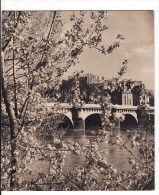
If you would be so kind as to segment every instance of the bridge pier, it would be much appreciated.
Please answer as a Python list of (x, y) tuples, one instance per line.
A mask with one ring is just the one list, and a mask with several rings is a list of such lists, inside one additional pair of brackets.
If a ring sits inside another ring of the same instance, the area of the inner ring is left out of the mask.
[(85, 121), (81, 118), (76, 118), (73, 120), (74, 124), (74, 131), (81, 131), (79, 130), (84, 131), (85, 131)]
[(118, 119), (118, 121), (116, 125), (116, 128), (120, 129), (120, 119)]

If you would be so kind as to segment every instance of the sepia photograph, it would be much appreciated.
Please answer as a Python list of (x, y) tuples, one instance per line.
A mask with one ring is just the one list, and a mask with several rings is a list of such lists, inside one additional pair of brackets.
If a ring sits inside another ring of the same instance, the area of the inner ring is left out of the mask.
[(1, 191), (155, 191), (155, 186), (155, 69), (154, 46), (154, 10), (2, 10), (1, 51)]

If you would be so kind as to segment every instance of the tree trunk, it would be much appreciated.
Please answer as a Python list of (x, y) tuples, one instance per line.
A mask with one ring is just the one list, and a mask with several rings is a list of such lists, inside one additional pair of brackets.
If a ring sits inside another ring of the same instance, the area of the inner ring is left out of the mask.
[(2, 52), (2, 58), (1, 56), (2, 64), (1, 68), (2, 84), (2, 93), (4, 100), (5, 105), (6, 107), (6, 111), (8, 115), (10, 123), (10, 132), (11, 150), (11, 164), (10, 181), (10, 186), (12, 189), (15, 185), (15, 181), (16, 165), (16, 160), (14, 152), (15, 152), (16, 148), (16, 139), (15, 139), (18, 132), (18, 127), (17, 118), (16, 118), (14, 110), (11, 104), (10, 97), (9, 99), (9, 94), (7, 92), (5, 84), (6, 84), (5, 79), (5, 71), (4, 56), (4, 52)]

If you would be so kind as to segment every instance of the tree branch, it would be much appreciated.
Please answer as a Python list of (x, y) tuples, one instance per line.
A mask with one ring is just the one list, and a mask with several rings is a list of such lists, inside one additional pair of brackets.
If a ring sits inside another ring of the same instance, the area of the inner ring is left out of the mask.
[(18, 113), (17, 100), (17, 91), (16, 80), (15, 69), (14, 56), (14, 36), (13, 38), (13, 74), (14, 88), (14, 96), (15, 110), (15, 116), (18, 117)]
[(37, 191), (43, 191), (42, 188), (41, 188), (34, 182), (29, 182), (36, 187)]
[(30, 97), (31, 93), (30, 91), (32, 91), (33, 86), (34, 82), (34, 78), (35, 78), (33, 75), (32, 83), (31, 83), (29, 91), (26, 99), (25, 100), (21, 110), (19, 118), (23, 118), (25, 111), (27, 107), (27, 103)]
[(5, 51), (6, 48), (10, 42), (12, 38), (11, 36), (6, 42), (4, 45), (3, 47), (2, 45), (2, 51)]
[[(10, 39), (7, 39), (5, 44), (4, 45), (3, 47), (2, 45), (2, 51), (5, 51), (6, 48), (9, 44), (12, 39), (12, 35), (8, 38)], [(17, 23), (15, 24), (14, 22), (14, 28), (16, 28), (18, 24), (20, 18), (21, 12), (22, 11), (18, 11)], [(11, 15), (11, 11), (10, 10), (8, 17)]]
[(136, 157), (132, 152), (132, 151), (129, 150), (117, 136), (113, 133), (114, 137), (118, 140), (120, 141), (121, 145), (122, 146), (133, 156), (136, 160), (142, 164), (147, 167), (146, 163), (143, 162)]
[(62, 172), (60, 173), (68, 180), (72, 183), (76, 185), (77, 187), (83, 191), (84, 191), (84, 188), (83, 188), (72, 180), (68, 177)]
[(4, 53), (2, 50), (2, 58), (1, 56), (2, 64), (1, 68), (2, 80), (2, 93), (4, 100), (4, 104), (5, 102), (6, 109), (9, 119), (10, 123), (11, 135), (12, 138), (15, 138), (15, 136), (17, 133), (17, 128), (18, 126), (16, 117), (14, 111), (13, 107), (12, 107), (10, 99), (5, 86), (5, 82), (4, 67)]
[[(47, 39), (45, 46), (46, 47), (49, 41), (50, 33), (51, 35), (52, 26), (53, 26), (56, 14), (56, 11), (54, 11), (54, 12), (51, 24), (50, 29), (48, 34)], [(44, 49), (44, 52), (41, 58), (40, 63), (42, 61), (46, 51)]]

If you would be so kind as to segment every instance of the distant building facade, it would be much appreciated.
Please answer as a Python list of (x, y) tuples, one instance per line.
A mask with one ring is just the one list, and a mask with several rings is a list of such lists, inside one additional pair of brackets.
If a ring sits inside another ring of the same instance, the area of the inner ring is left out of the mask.
[[(95, 84), (100, 82), (99, 77), (98, 75), (89, 74), (88, 72), (88, 74), (81, 76), (80, 79), (85, 78), (86, 78), (87, 82), (86, 80), (87, 84)], [(68, 76), (68, 80), (70, 80), (74, 78), (76, 76)]]
[[(133, 106), (141, 105), (142, 103), (147, 104), (151, 103), (150, 102), (149, 99), (150, 97), (148, 96), (148, 92), (145, 88), (145, 85), (141, 83), (143, 82), (141, 81), (124, 80), (120, 82), (123, 84), (122, 99), (122, 105)], [(132, 84), (128, 85), (126, 84), (130, 83)]]
[(133, 94), (132, 94), (130, 89), (128, 90), (124, 90), (122, 93), (122, 105), (129, 105), (133, 106)]
[(99, 83), (99, 76), (91, 74), (86, 74), (87, 82), (87, 84), (92, 84)]
[[(142, 104), (140, 103), (150, 104), (151, 102), (151, 96), (150, 98), (144, 84), (142, 84), (142, 81), (138, 81), (126, 80), (127, 79), (120, 81), (121, 90), (113, 92), (112, 93), (111, 97), (113, 105), (114, 104), (128, 106), (137, 106)], [(87, 75), (80, 76), (78, 79), (80, 83), (80, 87), (82, 90), (88, 88), (92, 86), (101, 86), (104, 84), (100, 81), (99, 76), (91, 74), (85, 74)], [(61, 95), (62, 97), (66, 96), (64, 95), (71, 92), (70, 91), (73, 86), (73, 84), (74, 76), (70, 76), (69, 75), (68, 80), (63, 80), (62, 83), (61, 88), (60, 86)], [(62, 103), (64, 100), (64, 98), (62, 98), (61, 99)]]

